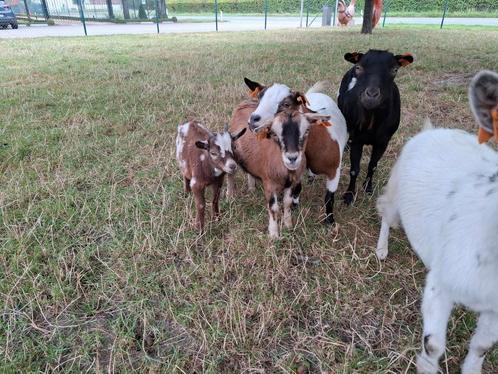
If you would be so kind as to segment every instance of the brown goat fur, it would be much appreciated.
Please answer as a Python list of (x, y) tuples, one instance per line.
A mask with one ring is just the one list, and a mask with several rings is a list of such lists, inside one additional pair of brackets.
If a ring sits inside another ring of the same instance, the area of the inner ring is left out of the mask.
[[(193, 192), (196, 206), (196, 226), (202, 232), (204, 228), (204, 221), (205, 201), (204, 192), (207, 186), (212, 186), (213, 194), (212, 212), (213, 218), (217, 218), (219, 214), (219, 198), (225, 173), (234, 174), (237, 168), (233, 155), (231, 145), (233, 137), (227, 132), (214, 134), (197, 121), (191, 121), (179, 126), (176, 142), (176, 155), (184, 180), (184, 186), (185, 192)], [(236, 137), (241, 136), (244, 132), (240, 132)]]
[[(283, 151), (277, 142), (268, 138), (259, 139), (255, 133), (247, 131), (246, 135), (236, 142), (235, 157), (240, 166), (252, 176), (261, 180), (263, 187), (269, 215), (269, 230), (270, 236), (278, 236), (278, 229), (279, 199), (283, 201), (284, 213), (284, 225), (288, 227), (292, 226), (292, 220), (290, 212), (293, 200), (293, 191), (300, 186), (301, 177), (306, 169), (306, 158), (303, 154), (302, 160), (296, 170), (288, 170), (283, 161)], [(259, 103), (255, 100), (249, 100), (241, 103), (234, 110), (230, 124), (230, 131), (235, 132), (247, 127), (249, 117)], [(297, 112), (291, 113), (282, 113), (275, 118), (274, 123), (277, 122), (281, 126), (286, 126), (285, 120), (301, 121), (304, 114)], [(228, 193), (233, 195), (234, 187), (234, 178), (228, 177)], [(306, 149), (306, 135), (304, 139), (303, 149)]]

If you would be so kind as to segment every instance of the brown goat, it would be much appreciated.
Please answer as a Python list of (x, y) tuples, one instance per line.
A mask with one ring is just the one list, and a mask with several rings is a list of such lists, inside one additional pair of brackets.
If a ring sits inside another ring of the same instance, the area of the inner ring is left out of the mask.
[[(267, 128), (273, 117), (278, 113), (298, 110), (302, 112), (308, 112), (313, 111), (330, 116), (331, 126), (321, 126), (315, 125), (311, 126), (305, 151), (308, 169), (314, 174), (326, 176), (325, 209), (326, 213), (325, 222), (331, 224), (335, 222), (333, 212), (335, 190), (337, 190), (340, 176), (340, 170), (343, 150), (347, 139), (347, 129), (344, 117), (335, 103), (330, 97), (320, 92), (323, 88), (323, 82), (318, 82), (303, 95), (282, 84), (274, 84), (270, 86), (265, 86), (245, 78), (245, 82), (251, 91), (250, 95), (256, 97), (258, 101), (258, 107), (250, 116), (249, 129), (257, 132), (261, 129)], [(294, 204), (298, 205), (300, 188), (296, 188), (293, 194)]]
[(213, 192), (213, 197), (212, 212), (213, 218), (217, 218), (219, 214), (219, 198), (225, 173), (234, 174), (237, 168), (236, 163), (233, 158), (232, 146), (232, 142), (244, 134), (245, 129), (243, 129), (233, 136), (225, 130), (223, 133), (212, 133), (200, 123), (196, 121), (191, 121), (179, 126), (176, 141), (176, 155), (184, 180), (184, 188), (187, 193), (192, 191), (194, 195), (196, 207), (196, 226), (202, 232), (204, 228), (204, 220), (205, 202), (204, 191), (207, 186), (212, 186)]
[[(296, 190), (300, 188), (301, 177), (306, 168), (306, 159), (304, 152), (311, 123), (328, 118), (329, 117), (312, 113), (302, 113), (298, 111), (278, 113), (273, 120), (270, 132), (272, 139), (264, 138), (260, 140), (254, 132), (247, 132), (246, 136), (236, 141), (235, 157), (240, 166), (253, 177), (262, 181), (269, 217), (269, 224), (268, 229), (270, 237), (278, 237), (279, 233), (278, 226), (278, 220), (280, 212), (279, 199), (283, 204), (284, 211), (283, 218), (284, 227), (292, 227), (291, 209), (293, 201), (292, 197)], [(234, 110), (230, 124), (230, 131), (237, 132), (247, 128), (250, 115), (258, 105), (257, 101), (251, 100), (239, 104)], [(234, 186), (234, 177), (228, 176), (228, 194), (233, 196)]]

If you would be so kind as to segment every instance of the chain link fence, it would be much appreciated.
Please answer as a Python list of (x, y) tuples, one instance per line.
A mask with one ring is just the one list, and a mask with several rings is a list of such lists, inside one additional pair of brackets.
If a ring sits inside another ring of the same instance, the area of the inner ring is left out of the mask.
[[(71, 20), (84, 23), (88, 21), (103, 21), (116, 23), (143, 22), (156, 22), (158, 31), (160, 22), (207, 23), (214, 23), (213, 30), (224, 29), (219, 25), (228, 22), (244, 22), (248, 21), (259, 22), (262, 30), (277, 24), (283, 27), (298, 27), (319, 26), (323, 24), (337, 25), (337, 0), (186, 0), (5, 0), (5, 4), (11, 7), (19, 18), (31, 22), (52, 22), (62, 20)], [(498, 0), (384, 0), (383, 11), (378, 27), (395, 23), (396, 17), (439, 17), (442, 26), (445, 17), (498, 17)], [(357, 0), (355, 14), (356, 24), (360, 23), (365, 0)], [(328, 7), (329, 20), (323, 19), (324, 7)], [(351, 0), (345, 0), (348, 5)]]

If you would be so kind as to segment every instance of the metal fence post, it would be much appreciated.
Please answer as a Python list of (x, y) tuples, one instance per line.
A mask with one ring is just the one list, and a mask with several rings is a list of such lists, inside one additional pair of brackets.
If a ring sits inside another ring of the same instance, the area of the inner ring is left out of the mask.
[(216, 31), (218, 31), (218, 0), (215, 0), (215, 19)]
[(158, 0), (155, 0), (156, 6), (156, 21), (157, 31), (158, 35), (160, 33), (159, 26), (159, 5)]
[(311, 0), (307, 0), (306, 5), (307, 9), (306, 10), (306, 28), (308, 27), (309, 11), (309, 1)]
[(31, 23), (31, 20), (29, 8), (27, 2), (27, 0), (24, 0), (24, 3), (25, 7), (28, 20), (29, 23)]
[(87, 32), (84, 13), (83, 7), (82, 0), (77, 0), (77, 2), (80, 14), (80, 18), (83, 25), (85, 36), (87, 36)]
[(440, 29), (444, 28), (443, 27), (445, 17), (448, 7), (448, 0), (446, 0), (445, 3), (444, 7), (443, 14), (441, 22)]
[(265, 7), (264, 12), (265, 10), (265, 17), (264, 28), (266, 31), (267, 27), (267, 21), (268, 5), (268, 0), (265, 0)]
[(300, 0), (300, 28), (302, 28), (303, 18), (304, 1), (305, 0)]
[(336, 0), (334, 10), (333, 27), (334, 26), (336, 25), (336, 17), (338, 5), (338, 0)]
[(382, 26), (384, 29), (386, 18), (389, 2), (390, 1), (386, 1), (384, 9), (384, 14)]
[(41, 3), (42, 11), (46, 20), (47, 19), (49, 18), (49, 13), (47, 5), (46, 0), (41, 0)]

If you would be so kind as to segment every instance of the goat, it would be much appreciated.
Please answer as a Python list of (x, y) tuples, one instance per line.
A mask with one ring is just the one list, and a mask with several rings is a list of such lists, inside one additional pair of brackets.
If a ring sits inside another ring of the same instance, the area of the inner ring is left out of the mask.
[(339, 0), (338, 3), (337, 9), (338, 17), (338, 24), (343, 26), (354, 25), (354, 19), (356, 0), (351, 0), (350, 4), (348, 5), (347, 6), (344, 0)]
[[(327, 120), (329, 116), (310, 113), (302, 113), (298, 111), (291, 111), (278, 113), (269, 124), (269, 132), (271, 139), (267, 138), (259, 139), (254, 132), (247, 132), (245, 136), (236, 142), (235, 157), (241, 168), (253, 177), (262, 181), (269, 217), (268, 233), (271, 238), (279, 237), (279, 226), (278, 221), (280, 210), (279, 201), (283, 202), (283, 222), (285, 227), (290, 228), (292, 224), (291, 208), (293, 203), (293, 198), (301, 187), (301, 177), (306, 168), (306, 158), (304, 154), (310, 126), (318, 121)], [(250, 115), (258, 105), (257, 101), (249, 100), (241, 103), (234, 110), (230, 124), (230, 131), (236, 132), (247, 128)], [(227, 187), (227, 194), (233, 195), (234, 185), (234, 178), (229, 175)]]
[[(356, 0), (351, 0), (350, 4), (347, 7), (344, 0), (339, 0), (337, 8), (338, 18), (338, 24), (346, 26), (354, 24), (354, 19)], [(383, 4), (382, 0), (373, 0), (372, 21), (372, 28), (375, 28), (380, 19), (382, 12)]]
[[(388, 253), (389, 227), (395, 227), (401, 222), (412, 247), (428, 269), (422, 304), (424, 326), (422, 348), (417, 360), (417, 368), (419, 373), (438, 373), (438, 359), (445, 351), (447, 323), (454, 304), (461, 304), (476, 312), (480, 313), (476, 331), (471, 340), (468, 354), (462, 367), (462, 374), (480, 373), (485, 354), (498, 339), (498, 220), (498, 153), (486, 145), (479, 145), (474, 136), (457, 129), (432, 129), (429, 121), (425, 130), (412, 138), (404, 147), (393, 169), (383, 195), (378, 199), (377, 206), (382, 221), (376, 253), (379, 259), (385, 259)], [(498, 139), (498, 74), (483, 70), (474, 77), (469, 88), (472, 109), (481, 128)]]
[(237, 169), (237, 165), (233, 158), (232, 143), (244, 134), (247, 129), (243, 129), (235, 135), (231, 135), (226, 129), (221, 133), (212, 133), (198, 121), (189, 121), (179, 126), (176, 141), (176, 156), (184, 181), (184, 189), (186, 193), (193, 191), (196, 207), (196, 226), (202, 232), (204, 228), (204, 219), (205, 201), (204, 192), (207, 186), (212, 186), (213, 192), (213, 199), (212, 210), (213, 218), (217, 218), (219, 214), (219, 197), (225, 173), (232, 175)]
[[(333, 213), (334, 195), (338, 187), (340, 176), (340, 171), (343, 151), (347, 140), (346, 120), (334, 101), (328, 96), (320, 92), (324, 87), (324, 82), (319, 82), (309, 89), (304, 96), (298, 92), (292, 91), (284, 84), (274, 84), (267, 87), (245, 78), (245, 82), (251, 91), (251, 95), (257, 97), (259, 101), (258, 105), (249, 118), (249, 128), (256, 132), (274, 117), (278, 113), (290, 110), (310, 111), (330, 116), (332, 126), (311, 126), (305, 152), (308, 168), (314, 175), (324, 175), (326, 179), (325, 205), (326, 211), (325, 222), (331, 224), (335, 222)], [(298, 202), (300, 187), (293, 196), (296, 204)]]
[(414, 59), (410, 54), (396, 55), (386, 51), (370, 50), (366, 54), (360, 53), (346, 53), (344, 59), (356, 65), (344, 75), (340, 87), (338, 99), (338, 105), (346, 120), (349, 134), (350, 156), (351, 165), (350, 170), (350, 183), (343, 197), (345, 203), (349, 205), (353, 202), (356, 189), (356, 182), (360, 169), (360, 162), (364, 145), (372, 145), (372, 152), (364, 185), (367, 193), (373, 193), (373, 175), (379, 161), (386, 149), (390, 139), (399, 127), (400, 119), (400, 96), (398, 88), (394, 81), (399, 67), (409, 65)]

